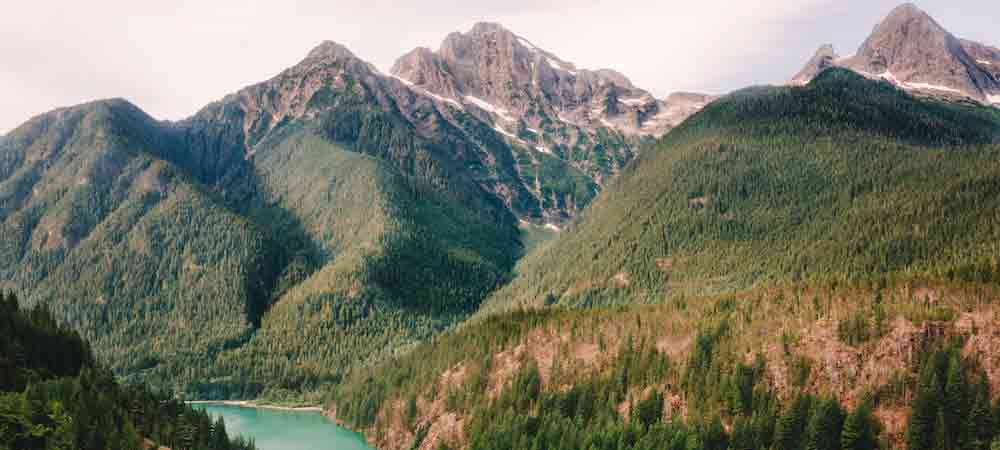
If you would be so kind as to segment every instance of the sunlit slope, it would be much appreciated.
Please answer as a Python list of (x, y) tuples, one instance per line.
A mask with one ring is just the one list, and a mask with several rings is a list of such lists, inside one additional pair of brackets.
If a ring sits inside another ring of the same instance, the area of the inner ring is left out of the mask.
[(610, 185), (577, 224), (518, 263), (516, 280), (492, 296), (483, 310), (488, 313), (517, 305), (550, 303), (597, 304), (612, 302), (657, 302), (675, 294), (732, 291), (759, 283), (784, 280), (875, 279), (904, 273), (948, 277), (976, 277), (995, 270), (1000, 232), (1000, 129), (997, 110), (914, 98), (885, 83), (870, 81), (844, 70), (828, 70), (806, 87), (751, 88), (718, 100), (663, 139), (657, 148), (641, 155), (615, 184)]
[[(59, 110), (38, 117), (16, 129), (0, 145), (0, 285), (23, 292), (26, 304), (44, 303), (93, 342), (98, 357), (121, 375), (194, 396), (253, 397), (268, 389), (306, 389), (338, 379), (342, 371), (396, 351), (437, 332), (474, 312), (487, 294), (507, 280), (515, 259), (523, 252), (514, 217), (435, 150), (414, 143), (411, 129), (376, 111), (359, 122), (332, 119), (290, 121), (255, 144), (253, 155), (240, 156), (225, 132), (193, 125), (156, 122), (126, 101), (112, 100)], [(330, 135), (330, 127), (363, 127), (365, 142)]]

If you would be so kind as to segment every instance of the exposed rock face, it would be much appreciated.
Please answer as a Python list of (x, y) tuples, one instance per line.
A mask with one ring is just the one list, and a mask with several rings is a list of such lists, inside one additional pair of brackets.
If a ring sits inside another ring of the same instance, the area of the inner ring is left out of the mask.
[(835, 62), (839, 57), (830, 43), (819, 48), (816, 53), (799, 73), (794, 76), (790, 83), (796, 85), (805, 85), (822, 71), (833, 66)]
[(664, 101), (633, 85), (624, 75), (610, 69), (592, 70), (580, 69), (497, 24), (480, 22), (467, 33), (448, 34), (437, 53), (421, 47), (400, 58), (392, 68), (393, 75), (433, 94), (452, 101), (482, 120), (491, 123), (493, 128), (516, 146), (526, 147), (569, 162), (601, 184), (630, 160), (641, 143), (660, 136), (710, 101), (711, 97), (696, 94), (673, 96)]
[[(587, 204), (596, 191), (596, 185), (581, 173), (567, 174), (568, 164), (548, 174), (539, 174), (540, 158), (529, 159), (522, 164), (508, 142), (459, 102), (434, 94), (407, 81), (383, 74), (339, 44), (324, 42), (309, 53), (303, 61), (269, 80), (243, 89), (207, 107), (177, 127), (187, 136), (184, 148), (202, 162), (195, 168), (206, 182), (231, 179), (248, 165), (239, 162), (252, 159), (260, 146), (284, 126), (293, 123), (320, 128), (332, 139), (356, 150), (394, 162), (403, 171), (443, 186), (455, 186), (445, 191), (460, 194), (483, 190), (493, 195), (500, 210), (477, 199), (479, 194), (458, 199), (471, 208), (498, 218), (504, 209), (524, 220), (539, 223), (564, 221)], [(437, 64), (429, 51), (416, 51), (410, 55), (415, 65), (427, 64), (423, 73), (441, 83), (447, 83), (449, 73), (433, 69)]]
[(956, 99), (968, 98), (986, 104), (1000, 104), (1000, 69), (997, 49), (978, 43), (957, 38), (945, 29), (926, 13), (912, 4), (905, 4), (896, 8), (878, 25), (853, 56), (837, 59), (832, 47), (825, 45), (790, 83), (804, 84), (825, 68), (834, 65), (851, 69), (868, 77), (884, 79), (906, 90), (925, 95)]

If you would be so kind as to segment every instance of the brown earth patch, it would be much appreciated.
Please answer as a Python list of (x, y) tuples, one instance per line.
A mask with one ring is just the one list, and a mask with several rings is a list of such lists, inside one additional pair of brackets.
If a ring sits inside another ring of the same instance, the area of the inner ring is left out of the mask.
[(631, 285), (631, 279), (628, 273), (624, 272), (619, 272), (612, 278), (612, 282), (615, 287), (621, 288), (625, 288)]

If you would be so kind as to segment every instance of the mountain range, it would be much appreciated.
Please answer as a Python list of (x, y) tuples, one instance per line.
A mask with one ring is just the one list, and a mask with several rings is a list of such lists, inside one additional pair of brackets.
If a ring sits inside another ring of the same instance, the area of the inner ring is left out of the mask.
[(335, 380), (353, 366), (377, 360), (433, 335), (474, 312), (488, 293), (505, 282), (524, 247), (574, 218), (639, 151), (712, 98), (680, 93), (659, 101), (613, 70), (580, 70), (495, 24), (482, 23), (466, 33), (448, 35), (437, 54), (420, 48), (401, 58), (388, 76), (335, 42), (322, 42), (299, 63), (273, 78), (237, 91), (178, 122), (159, 122), (125, 100), (114, 99), (65, 108), (35, 117), (0, 139), (0, 286), (23, 292), (27, 304), (45, 304), (94, 343), (98, 356), (120, 374), (202, 397), (257, 396), (266, 386), (300, 390)]
[[(997, 311), (1000, 165), (1000, 110), (986, 104), (989, 83), (900, 75), (906, 84), (837, 63), (838, 56), (828, 46), (812, 61), (813, 70), (791, 86), (750, 87), (716, 99), (640, 153), (569, 226), (519, 260), (512, 280), (489, 295), (472, 319), (399, 357), (354, 372), (334, 388), (326, 409), (337, 421), (363, 431), (378, 448), (471, 448), (482, 449), (569, 448), (619, 449), (984, 448), (995, 442), (1000, 368)], [(906, 15), (922, 25), (934, 22), (909, 4), (893, 11), (864, 46), (892, 54), (889, 44), (874, 44)], [(935, 67), (953, 60), (936, 53), (943, 60), (894, 60), (893, 64)], [(932, 49), (918, 34), (900, 37), (894, 45)], [(917, 83), (943, 83), (969, 95), (944, 95)]]
[[(328, 414), (365, 434), (381, 448), (726, 448), (730, 441), (753, 448), (832, 448), (815, 440), (841, 432), (888, 445), (939, 440), (939, 449), (995, 439), (954, 424), (994, 407), (988, 393), (1000, 386), (1000, 361), (988, 356), (1000, 347), (996, 317), (1000, 118), (997, 49), (955, 37), (909, 3), (893, 10), (852, 57), (842, 57), (826, 45), (787, 86), (748, 87), (721, 97), (681, 92), (659, 100), (616, 71), (580, 69), (494, 22), (447, 36), (437, 51), (420, 47), (400, 57), (387, 75), (335, 42), (323, 42), (276, 77), (237, 91), (176, 122), (158, 121), (121, 98), (95, 102), (41, 114), (0, 138), (0, 288), (21, 292), (24, 305), (43, 305), (92, 344), (96, 357), (127, 381), (141, 381), (186, 398), (249, 398), (326, 404)], [(932, 407), (929, 418), (905, 431), (909, 412)], [(964, 401), (936, 407), (947, 391)]]

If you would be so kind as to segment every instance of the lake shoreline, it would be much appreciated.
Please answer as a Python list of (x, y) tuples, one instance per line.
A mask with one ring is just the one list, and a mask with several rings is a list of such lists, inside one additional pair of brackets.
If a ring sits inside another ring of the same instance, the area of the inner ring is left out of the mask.
[(253, 440), (259, 450), (375, 450), (364, 435), (337, 424), (319, 407), (306, 404), (297, 407), (262, 404), (254, 400), (187, 401), (192, 407), (205, 410), (213, 419), (224, 418), (228, 432)]
[(314, 412), (323, 413), (324, 409), (319, 406), (286, 407), (282, 406), (256, 403), (248, 400), (204, 400), (202, 401), (186, 401), (185, 403), (190, 405), (203, 404), (211, 404), (233, 406), (249, 408), (265, 409), (285, 411), (308, 412)]

